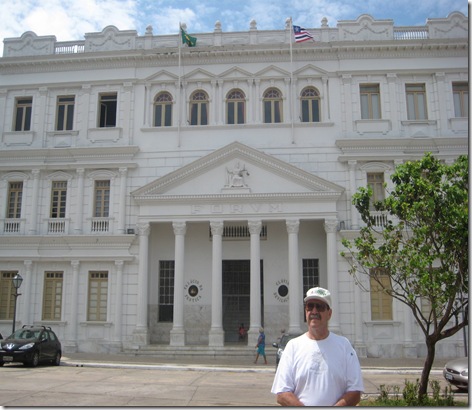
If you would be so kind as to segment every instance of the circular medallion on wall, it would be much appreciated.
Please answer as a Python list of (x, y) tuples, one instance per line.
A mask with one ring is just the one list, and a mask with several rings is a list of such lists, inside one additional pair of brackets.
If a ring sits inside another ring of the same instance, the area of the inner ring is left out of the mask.
[(288, 301), (289, 287), (289, 283), (287, 279), (282, 279), (276, 282), (276, 288), (277, 288), (274, 294), (275, 299), (276, 299), (281, 302), (284, 303)]
[(191, 302), (196, 302), (200, 300), (201, 298), (201, 293), (203, 289), (203, 287), (198, 280), (193, 279), (188, 281), (187, 282), (184, 287), (186, 301), (187, 300)]

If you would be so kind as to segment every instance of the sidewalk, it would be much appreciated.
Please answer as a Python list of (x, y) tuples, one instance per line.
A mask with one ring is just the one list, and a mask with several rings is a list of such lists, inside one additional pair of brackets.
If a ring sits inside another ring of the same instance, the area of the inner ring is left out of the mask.
[[(178, 369), (199, 368), (239, 371), (243, 371), (274, 372), (275, 366), (275, 359), (274, 355), (267, 355), (268, 365), (265, 365), (261, 357), (256, 365), (251, 361), (243, 362), (239, 359), (234, 357), (222, 358), (216, 358), (200, 356), (168, 359), (142, 355), (138, 356), (121, 354), (77, 353), (66, 353), (62, 358), (62, 364), (71, 366), (120, 367), (159, 368), (174, 368)], [(400, 370), (413, 370), (417, 371), (423, 367), (426, 358), (359, 358), (363, 370), (371, 369)], [(434, 363), (432, 370), (441, 371), (445, 364), (450, 359), (437, 358)]]

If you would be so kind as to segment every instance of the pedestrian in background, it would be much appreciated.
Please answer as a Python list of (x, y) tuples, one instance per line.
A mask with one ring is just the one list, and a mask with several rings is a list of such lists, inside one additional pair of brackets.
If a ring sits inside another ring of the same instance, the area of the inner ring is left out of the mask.
[(302, 335), (289, 341), (285, 348), (277, 369), (271, 392), (277, 395), (277, 404), (284, 406), (354, 406), (359, 403), (364, 387), (360, 364), (356, 353), (348, 339), (328, 331), (328, 323), (332, 315), (331, 304), (331, 296), (329, 291), (319, 287), (308, 289), (304, 302), (308, 331)]
[(261, 327), (259, 330), (259, 335), (256, 346), (257, 350), (256, 358), (254, 363), (257, 364), (257, 363), (259, 356), (263, 356), (265, 364), (267, 364), (267, 361), (265, 351), (265, 338), (264, 329)]

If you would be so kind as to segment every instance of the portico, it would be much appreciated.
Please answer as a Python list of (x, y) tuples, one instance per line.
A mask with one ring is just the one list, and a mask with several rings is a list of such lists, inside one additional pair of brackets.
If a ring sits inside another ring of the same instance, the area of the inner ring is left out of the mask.
[[(139, 295), (138, 317), (134, 343), (151, 344), (150, 326), (158, 326), (160, 333), (167, 331), (169, 346), (182, 346), (202, 342), (216, 348), (225, 344), (222, 263), (225, 259), (250, 260), (248, 345), (255, 344), (260, 327), (276, 322), (275, 317), (283, 318), (288, 331), (301, 331), (303, 318), (302, 309), (303, 287), (300, 260), (312, 253), (320, 263), (322, 284), (334, 290), (333, 303), (336, 303), (337, 263), (337, 231), (336, 202), (341, 194), (342, 188), (258, 151), (238, 143), (233, 143), (147, 185), (134, 192), (133, 196), (140, 206), (138, 230), (140, 253), (138, 283)], [(159, 309), (159, 274), (155, 268), (162, 260), (173, 260), (173, 300), (172, 323), (163, 324), (149, 319), (150, 305)], [(277, 281), (282, 281), (288, 285), (288, 295), (275, 301), (269, 298)], [(189, 295), (190, 282), (194, 283), (193, 292), (202, 292), (199, 298)], [(226, 226), (244, 234), (223, 233)], [(330, 323), (337, 328), (338, 324), (336, 313)], [(260, 235), (264, 227), (267, 236)], [(300, 246), (300, 240), (310, 245)], [(189, 317), (194, 317), (193, 323), (189, 323)]]

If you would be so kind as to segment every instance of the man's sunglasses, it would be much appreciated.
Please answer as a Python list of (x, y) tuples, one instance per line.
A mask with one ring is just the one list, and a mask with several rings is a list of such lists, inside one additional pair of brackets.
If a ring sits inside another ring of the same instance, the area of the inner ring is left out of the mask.
[(323, 303), (317, 303), (309, 302), (311, 303), (306, 303), (305, 307), (306, 311), (312, 311), (315, 306), (318, 312), (325, 312), (329, 307), (327, 304)]

